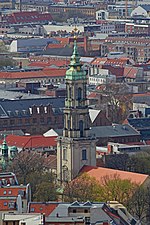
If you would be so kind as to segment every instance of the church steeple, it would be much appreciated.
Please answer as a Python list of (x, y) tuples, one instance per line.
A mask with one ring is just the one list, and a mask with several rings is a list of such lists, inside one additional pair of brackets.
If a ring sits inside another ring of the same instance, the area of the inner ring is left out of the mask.
[(84, 165), (88, 165), (95, 166), (96, 164), (96, 149), (95, 145), (96, 141), (92, 136), (91, 138), (89, 132), (90, 128), (89, 121), (89, 112), (88, 108), (86, 92), (87, 84), (87, 76), (86, 71), (83, 70), (82, 65), (78, 51), (77, 45), (77, 41), (75, 39), (74, 44), (73, 53), (70, 62), (70, 66), (66, 73), (66, 84), (67, 94), (65, 102), (64, 117), (64, 123), (63, 136), (58, 138), (57, 147), (57, 174), (58, 180), (63, 181), (68, 181), (73, 179), (78, 174), (80, 170)]
[(2, 151), (2, 155), (4, 158), (8, 158), (8, 146), (6, 141), (6, 137), (4, 134), (4, 139), (2, 145), (2, 149), (1, 147)]
[(87, 77), (86, 73), (82, 68), (82, 64), (81, 64), (76, 41), (75, 39), (74, 44), (74, 48), (73, 53), (71, 57), (70, 66), (66, 73), (66, 79), (67, 97), (65, 102), (64, 119), (64, 136), (69, 137), (79, 138), (80, 137), (88, 137), (89, 123), (89, 115), (87, 101), (86, 95)]
[(86, 72), (82, 70), (82, 65), (80, 61), (80, 57), (78, 52), (77, 43), (75, 39), (74, 43), (74, 47), (72, 57), (71, 55), (70, 66), (69, 64), (70, 68), (67, 70), (66, 75), (66, 81), (67, 79), (70, 80), (77, 80), (84, 79), (85, 81), (86, 77)]

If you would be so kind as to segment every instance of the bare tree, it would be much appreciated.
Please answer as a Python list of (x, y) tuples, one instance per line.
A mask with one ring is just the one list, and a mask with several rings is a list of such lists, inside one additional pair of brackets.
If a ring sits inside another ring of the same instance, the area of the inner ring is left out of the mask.
[(98, 88), (98, 92), (101, 93), (103, 100), (104, 104), (103, 105), (104, 109), (107, 111), (108, 117), (112, 122), (118, 123), (123, 121), (127, 116), (131, 107), (132, 101), (132, 95), (129, 91), (129, 87), (124, 83), (110, 83), (102, 86), (104, 87), (102, 88)]

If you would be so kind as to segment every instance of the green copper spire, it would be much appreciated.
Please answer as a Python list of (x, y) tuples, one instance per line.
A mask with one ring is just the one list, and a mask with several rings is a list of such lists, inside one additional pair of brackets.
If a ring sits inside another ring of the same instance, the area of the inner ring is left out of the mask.
[(66, 81), (67, 79), (70, 80), (82, 80), (87, 79), (86, 77), (86, 73), (82, 68), (82, 64), (80, 62), (80, 57), (78, 51), (78, 49), (76, 40), (74, 40), (74, 44), (73, 53), (71, 57), (70, 64), (70, 68), (67, 70), (66, 75)]
[(80, 57), (78, 52), (77, 43), (75, 39), (74, 44), (74, 46), (73, 53), (71, 57), (70, 67), (72, 65), (77, 65), (75, 66), (80, 65)]
[(4, 135), (4, 139), (2, 145), (2, 149), (1, 147), (2, 151), (2, 156), (4, 157), (8, 157), (8, 146), (6, 140), (6, 135)]

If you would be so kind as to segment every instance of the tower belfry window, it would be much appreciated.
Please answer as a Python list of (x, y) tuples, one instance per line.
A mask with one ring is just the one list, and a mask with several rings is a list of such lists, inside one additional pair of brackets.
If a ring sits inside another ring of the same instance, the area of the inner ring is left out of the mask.
[(82, 98), (82, 90), (79, 86), (78, 91), (78, 100), (81, 100)]
[(69, 87), (69, 98), (71, 98), (71, 87)]
[(83, 121), (81, 119), (79, 122), (80, 137), (83, 137)]

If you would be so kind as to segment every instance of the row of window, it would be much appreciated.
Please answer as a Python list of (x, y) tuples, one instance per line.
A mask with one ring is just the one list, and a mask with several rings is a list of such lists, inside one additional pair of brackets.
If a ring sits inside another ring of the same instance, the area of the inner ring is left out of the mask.
[[(27, 125), (31, 123), (36, 124), (40, 122), (40, 124), (46, 123), (50, 124), (52, 121), (51, 117), (49, 117), (46, 119), (43, 117), (42, 117), (38, 120), (37, 118), (33, 118), (32, 120), (28, 118), (24, 120), (22, 119), (18, 119), (17, 121), (14, 119), (9, 120), (11, 121), (7, 120), (4, 120), (2, 126), (8, 126), (10, 123), (10, 125), (14, 125), (19, 124), (17, 125), (25, 124)], [(55, 123), (56, 123), (58, 122), (58, 118), (55, 118)]]

